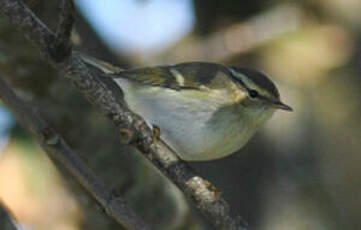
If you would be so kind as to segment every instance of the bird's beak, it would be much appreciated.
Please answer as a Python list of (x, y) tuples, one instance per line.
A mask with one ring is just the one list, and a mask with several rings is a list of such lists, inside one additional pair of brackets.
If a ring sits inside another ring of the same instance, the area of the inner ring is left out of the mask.
[(289, 106), (280, 101), (275, 101), (274, 103), (273, 101), (273, 106), (278, 109), (280, 109), (288, 111), (293, 111), (293, 109)]

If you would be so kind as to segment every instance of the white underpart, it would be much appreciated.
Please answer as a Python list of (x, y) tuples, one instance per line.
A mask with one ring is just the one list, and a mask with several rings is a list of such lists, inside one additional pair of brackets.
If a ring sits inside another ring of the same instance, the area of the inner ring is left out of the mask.
[(180, 86), (184, 86), (185, 84), (185, 80), (183, 76), (176, 70), (171, 68), (170, 71), (175, 78), (177, 82), (179, 85)]
[(209, 91), (210, 89), (204, 85), (200, 85), (199, 88), (200, 90)]
[(126, 102), (131, 110), (140, 115), (146, 120), (149, 125), (155, 125), (159, 127), (161, 132), (161, 139), (165, 141), (183, 160), (208, 160), (220, 158), (229, 155), (242, 147), (254, 133), (260, 124), (250, 121), (246, 121), (240, 118), (239, 114), (235, 113), (228, 113), (223, 115), (214, 123), (208, 123), (218, 109), (232, 102), (226, 90), (215, 90), (213, 96), (206, 92), (199, 90), (180, 90), (180, 91), (158, 87), (141, 85), (119, 78), (114, 80), (120, 85), (124, 92)]

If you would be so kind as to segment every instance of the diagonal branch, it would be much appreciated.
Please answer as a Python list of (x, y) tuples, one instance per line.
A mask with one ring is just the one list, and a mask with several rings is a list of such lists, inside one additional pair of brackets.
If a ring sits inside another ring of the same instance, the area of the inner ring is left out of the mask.
[(30, 130), (34, 135), (42, 147), (51, 159), (58, 163), (68, 171), (93, 197), (104, 209), (108, 215), (114, 218), (119, 223), (128, 229), (141, 230), (145, 230), (150, 229), (144, 221), (133, 212), (127, 205), (123, 199), (114, 196), (112, 191), (106, 187), (106, 186), (95, 174), (79, 157), (55, 131), (37, 114), (32, 110), (19, 98), (0, 76), (0, 95), (2, 100), (14, 113), (19, 119), (23, 126)]
[(226, 229), (230, 230), (237, 229), (247, 230), (247, 224), (239, 215), (231, 213), (230, 206), (222, 197), (215, 187), (207, 181), (199, 176), (187, 163), (181, 160), (161, 141), (154, 141), (152, 132), (143, 119), (129, 110), (124, 104), (123, 100), (101, 79), (101, 75), (97, 72), (89, 68), (83, 61), (80, 55), (74, 52), (69, 52), (68, 56), (57, 59), (50, 44), (56, 39), (56, 35), (19, 0), (0, 0), (0, 14), (6, 17), (32, 41), (38, 46), (46, 60), (61, 72), (65, 72), (78, 89), (79, 89), (92, 105), (96, 106), (101, 112), (111, 119), (114, 125), (120, 128), (129, 130), (129, 138), (136, 148), (146, 157), (164, 174), (185, 194), (189, 201), (193, 203), (210, 222), (219, 229)]

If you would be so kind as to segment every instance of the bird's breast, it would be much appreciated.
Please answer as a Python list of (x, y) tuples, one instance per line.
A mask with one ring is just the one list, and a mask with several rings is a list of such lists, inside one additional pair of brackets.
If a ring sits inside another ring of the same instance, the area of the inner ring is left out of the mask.
[[(210, 95), (205, 92), (193, 90), (183, 90), (179, 91), (157, 87), (140, 86), (125, 79), (117, 79), (124, 92), (126, 102), (131, 110), (140, 115), (146, 120), (149, 125), (157, 125), (160, 129), (161, 137), (183, 160), (208, 160), (220, 158), (228, 155), (234, 152), (243, 146), (254, 132), (249, 129), (252, 129), (239, 114), (227, 110), (226, 105), (230, 103), (230, 99), (225, 92), (219, 91), (219, 95), (214, 94)], [(218, 110), (224, 107), (224, 110)]]

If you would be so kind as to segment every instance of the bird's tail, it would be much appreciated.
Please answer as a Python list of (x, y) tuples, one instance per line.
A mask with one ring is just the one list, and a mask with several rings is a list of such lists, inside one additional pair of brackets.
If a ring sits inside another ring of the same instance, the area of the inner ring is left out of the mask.
[(82, 59), (86, 64), (91, 66), (99, 70), (105, 74), (108, 75), (112, 75), (123, 71), (125, 70), (121, 68), (113, 65), (109, 63), (98, 59), (88, 55), (82, 54), (80, 54), (80, 55)]

